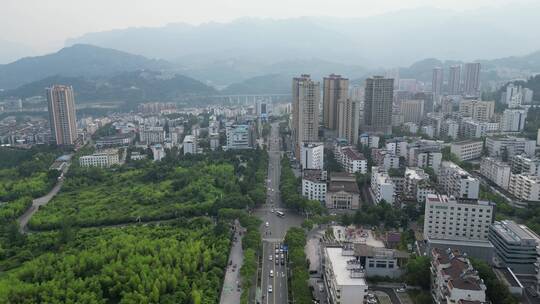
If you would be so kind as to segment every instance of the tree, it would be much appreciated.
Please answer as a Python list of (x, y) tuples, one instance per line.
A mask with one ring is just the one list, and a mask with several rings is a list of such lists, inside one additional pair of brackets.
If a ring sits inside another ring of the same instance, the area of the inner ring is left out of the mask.
[(429, 257), (425, 256), (412, 256), (409, 260), (406, 266), (406, 281), (408, 284), (422, 287), (425, 290), (429, 290), (430, 286), (431, 275), (430, 270), (430, 261)]

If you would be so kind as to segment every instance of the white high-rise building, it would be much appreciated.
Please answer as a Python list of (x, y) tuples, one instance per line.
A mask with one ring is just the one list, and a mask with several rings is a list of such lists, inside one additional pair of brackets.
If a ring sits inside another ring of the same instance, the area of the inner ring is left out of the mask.
[(346, 101), (348, 97), (349, 80), (340, 75), (332, 74), (323, 78), (323, 121), (324, 127), (333, 130), (338, 130), (340, 126), (340, 119), (344, 116), (340, 116), (339, 111), (339, 104)]
[(496, 184), (504, 189), (508, 189), (509, 185), (510, 178), (511, 172), (511, 167), (506, 163), (500, 161), (494, 158), (489, 157), (485, 157), (481, 159), (480, 169), (480, 173), (487, 178)]
[(324, 143), (303, 143), (301, 147), (300, 157), (300, 161), (302, 169), (317, 169), (322, 170), (324, 166)]
[(432, 91), (434, 99), (436, 99), (440, 96), (442, 95), (443, 89), (443, 77), (444, 71), (442, 67), (437, 67), (433, 69), (432, 82)]
[(424, 116), (424, 100), (404, 100), (401, 104), (401, 112), (403, 115), (403, 121), (405, 122), (409, 122), (420, 123), (422, 120)]
[(452, 162), (446, 161), (441, 162), (440, 172), (438, 178), (438, 182), (445, 193), (459, 199), (479, 199), (479, 189), (480, 183), (478, 179), (473, 177), (466, 171)]
[(320, 83), (311, 80), (310, 75), (305, 74), (298, 77), (293, 78), (292, 85), (292, 104), (293, 108), (292, 127), (292, 134), (295, 146), (295, 153), (297, 156), (300, 152), (300, 148), (303, 143), (318, 142), (319, 111), (320, 97)]
[(460, 89), (461, 77), (461, 65), (454, 65), (449, 68), (448, 90), (449, 95), (459, 95), (461, 91)]
[(527, 114), (527, 110), (523, 109), (506, 109), (503, 114), (500, 124), (501, 128), (501, 131), (506, 132), (520, 132), (524, 130)]
[(394, 79), (385, 78), (380, 76), (375, 76), (370, 78), (366, 79), (366, 85), (365, 90), (363, 130), (366, 131), (377, 132), (387, 134), (391, 134), (393, 92)]

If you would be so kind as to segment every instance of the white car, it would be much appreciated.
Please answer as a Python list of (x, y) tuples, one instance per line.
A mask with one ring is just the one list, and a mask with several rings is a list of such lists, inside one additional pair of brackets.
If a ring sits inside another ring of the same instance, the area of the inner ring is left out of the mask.
[(268, 285), (268, 292), (271, 293), (272, 293), (272, 285)]
[(405, 293), (406, 292), (406, 288), (397, 288), (396, 291), (398, 293)]
[(273, 277), (274, 273), (273, 274), (273, 270), (270, 270), (269, 276), (272, 277)]
[(271, 255), (269, 255), (269, 261), (272, 261), (273, 260), (273, 256)]
[(269, 222), (266, 222), (265, 225), (265, 227), (269, 227)]

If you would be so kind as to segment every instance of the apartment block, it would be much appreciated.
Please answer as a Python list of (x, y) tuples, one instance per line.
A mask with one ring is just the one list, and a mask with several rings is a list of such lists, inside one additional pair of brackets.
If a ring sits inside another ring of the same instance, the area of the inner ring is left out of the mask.
[(435, 303), (440, 304), (464, 304), (468, 303), (481, 304), (487, 304), (486, 297), (486, 286), (478, 274), (465, 254), (461, 254), (459, 251), (450, 249), (446, 250), (433, 249), (431, 253), (432, 257), (431, 266), (431, 287), (432, 297)]
[(226, 149), (231, 150), (252, 149), (254, 146), (254, 131), (250, 125), (244, 124), (226, 124)]
[(473, 177), (467, 172), (453, 162), (443, 161), (441, 164), (438, 180), (440, 186), (446, 194), (454, 197), (458, 199), (478, 199), (479, 195), (479, 188), (480, 184), (479, 180)]
[(320, 97), (320, 83), (311, 80), (310, 75), (304, 74), (299, 77), (293, 78), (292, 85), (292, 106), (293, 110), (292, 121), (292, 136), (295, 146), (295, 155), (300, 154), (300, 148), (303, 143), (318, 142), (319, 113)]
[(193, 135), (187, 135), (184, 137), (183, 144), (183, 153), (184, 155), (189, 154), (197, 154), (198, 152), (197, 138)]
[(372, 149), (371, 152), (374, 163), (381, 167), (385, 170), (395, 169), (399, 168), (399, 157), (395, 154), (387, 150), (383, 149)]
[(511, 171), (511, 167), (506, 163), (500, 161), (494, 158), (489, 157), (485, 157), (481, 159), (480, 168), (480, 173), (485, 177), (493, 182), (497, 185), (506, 190), (508, 189), (510, 180)]
[(499, 123), (495, 122), (481, 122), (476, 120), (468, 119), (462, 119), (460, 126), (460, 135), (465, 138), (478, 138), (486, 136), (491, 133), (499, 132), (500, 128)]
[(512, 173), (517, 174), (521, 174), (539, 176), (540, 174), (540, 160), (534, 157), (529, 157), (526, 155), (516, 155), (511, 158), (511, 165)]
[(462, 161), (476, 159), (481, 157), (483, 150), (483, 141), (466, 140), (466, 141), (455, 142), (451, 144), (451, 153), (455, 154), (461, 162)]
[(344, 78), (340, 75), (332, 74), (323, 78), (323, 121), (324, 127), (330, 129), (334, 130), (338, 130), (340, 117), (338, 111), (339, 113), (339, 102), (344, 101), (348, 98), (349, 80), (346, 78)]
[(304, 143), (301, 145), (300, 156), (300, 161), (302, 169), (317, 169), (322, 170), (324, 166), (324, 147), (323, 143)]
[(352, 174), (358, 172), (362, 174), (367, 174), (367, 161), (363, 154), (359, 152), (351, 146), (341, 147), (340, 151), (338, 161), (342, 167), (347, 172)]
[(77, 123), (73, 88), (71, 86), (56, 85), (46, 89), (47, 100), (48, 102), (49, 122), (53, 139), (54, 137), (56, 145), (74, 145), (78, 137), (77, 130)]
[(527, 116), (527, 110), (523, 109), (506, 109), (503, 113), (500, 123), (500, 130), (504, 132), (520, 132), (524, 130)]
[(540, 201), (540, 178), (537, 176), (521, 174), (511, 174), (508, 191), (513, 195), (518, 198), (524, 201), (533, 201), (535, 202)]
[(464, 117), (470, 117), (474, 120), (487, 122), (493, 117), (494, 113), (495, 105), (495, 101), (489, 101), (467, 100), (462, 100), (459, 104), (459, 110), (460, 114)]
[(325, 202), (327, 189), (327, 172), (323, 170), (309, 169), (303, 170), (302, 183), (302, 195), (306, 198), (312, 200), (317, 200), (321, 202)]
[(427, 141), (423, 140), (415, 143), (409, 144), (408, 153), (408, 166), (413, 167), (417, 167), (421, 168), (426, 167), (432, 167), (437, 174), (440, 168), (441, 160), (442, 162), (441, 144), (440, 142), (432, 141)]
[(140, 132), (139, 137), (140, 135), (140, 142), (144, 143), (148, 145), (158, 143), (164, 143), (165, 139), (165, 130), (160, 126), (145, 126)]
[(405, 176), (405, 182), (403, 194), (405, 200), (420, 202), (424, 202), (428, 194), (436, 194), (436, 191), (433, 185), (431, 184), (429, 175), (425, 173), (423, 169), (419, 168), (406, 168), (404, 178)]
[(525, 138), (509, 136), (494, 136), (486, 138), (486, 147), (488, 151), (489, 156), (496, 157), (502, 157), (504, 156), (510, 158), (516, 155), (524, 153), (530, 156), (534, 156), (535, 152), (536, 145), (536, 141), (527, 139)]
[(376, 167), (372, 167), (371, 184), (371, 189), (375, 203), (379, 203), (383, 200), (390, 204), (394, 204), (395, 194), (395, 186), (387, 172), (382, 168)]
[(405, 139), (396, 138), (394, 139), (387, 140), (385, 146), (386, 146), (386, 150), (394, 154), (399, 157), (403, 157), (406, 158), (408, 154), (408, 143)]

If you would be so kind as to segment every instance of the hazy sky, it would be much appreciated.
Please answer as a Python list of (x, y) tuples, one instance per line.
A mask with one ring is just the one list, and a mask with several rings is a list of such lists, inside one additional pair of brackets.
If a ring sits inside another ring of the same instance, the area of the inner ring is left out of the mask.
[(197, 0), (26, 0), (0, 0), (0, 39), (27, 45), (39, 52), (56, 50), (62, 46), (66, 38), (75, 37), (88, 32), (99, 31), (138, 26), (158, 26), (176, 22), (183, 22), (195, 24), (211, 21), (228, 21), (241, 17), (260, 17), (283, 18), (305, 16), (361, 17), (395, 10), (419, 7), (433, 7), (457, 10), (475, 9), (487, 6), (497, 6), (516, 3), (531, 3), (539, 0), (364, 0)]

